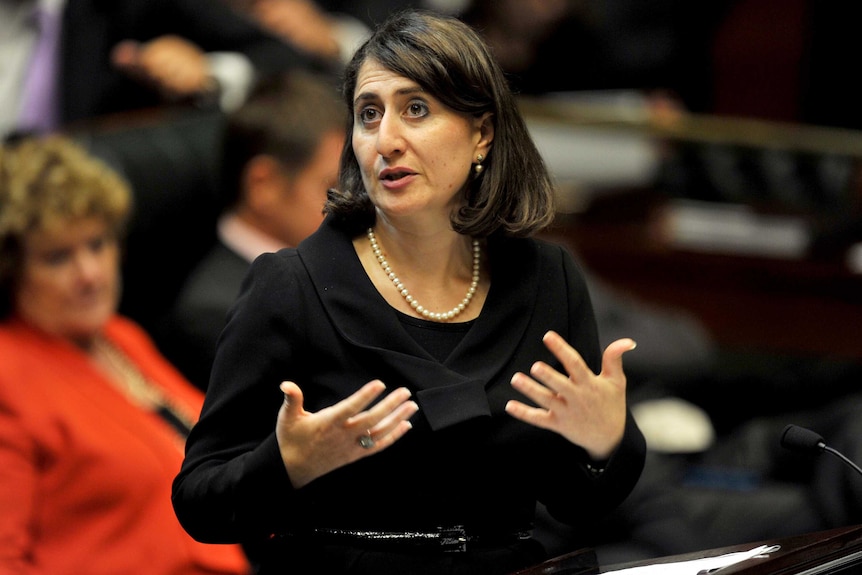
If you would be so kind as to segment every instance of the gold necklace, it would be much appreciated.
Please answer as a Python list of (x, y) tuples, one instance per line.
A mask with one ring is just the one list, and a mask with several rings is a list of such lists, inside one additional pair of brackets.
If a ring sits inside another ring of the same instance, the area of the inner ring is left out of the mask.
[(155, 385), (149, 381), (133, 362), (112, 343), (104, 338), (97, 338), (95, 345), (96, 356), (101, 358), (102, 364), (109, 369), (112, 374), (109, 379), (134, 403), (140, 407), (157, 413), (180, 434), (183, 444), (185, 439), (194, 424), (194, 420), (182, 408)]
[(377, 240), (372, 228), (368, 228), (367, 234), (373, 253), (384, 271), (395, 286), (398, 292), (413, 309), (424, 318), (436, 322), (446, 322), (452, 319), (464, 311), (470, 303), (477, 290), (480, 278), (480, 260), (481, 250), (479, 240), (473, 238), (472, 243), (473, 256), (472, 271), (472, 281), (463, 300), (455, 307), (447, 312), (437, 313), (429, 311), (415, 299), (393, 271), (377, 242)]

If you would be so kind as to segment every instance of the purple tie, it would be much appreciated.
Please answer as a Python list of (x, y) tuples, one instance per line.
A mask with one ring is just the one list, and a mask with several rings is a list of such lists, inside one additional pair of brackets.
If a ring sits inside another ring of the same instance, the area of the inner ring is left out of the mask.
[(22, 109), (19, 124), (22, 129), (40, 132), (50, 132), (58, 126), (55, 92), (60, 25), (60, 15), (39, 5), (34, 14), (38, 27), (38, 38), (35, 44), (23, 91)]

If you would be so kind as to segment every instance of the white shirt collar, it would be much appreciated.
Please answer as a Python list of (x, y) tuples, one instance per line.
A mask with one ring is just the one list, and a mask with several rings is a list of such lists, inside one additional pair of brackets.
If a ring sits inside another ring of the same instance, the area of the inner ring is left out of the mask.
[(219, 218), (217, 229), (219, 239), (228, 247), (250, 262), (263, 253), (270, 253), (289, 246), (273, 237), (260, 231), (243, 221), (234, 213), (228, 213)]

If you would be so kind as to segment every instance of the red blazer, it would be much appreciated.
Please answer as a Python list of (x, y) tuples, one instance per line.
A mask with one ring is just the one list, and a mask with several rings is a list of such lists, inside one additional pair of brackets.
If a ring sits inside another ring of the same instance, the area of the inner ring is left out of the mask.
[[(38, 331), (15, 319), (0, 324), (0, 575), (36, 575), (145, 573), (149, 575), (246, 574), (250, 568), (239, 546), (207, 545), (194, 541), (179, 525), (171, 504), (171, 484), (183, 460), (182, 442), (177, 434), (156, 415), (133, 406), (73, 345)], [(151, 381), (159, 385), (196, 420), (204, 397), (192, 386), (163, 358), (142, 329), (125, 318), (115, 317), (107, 324), (106, 336), (125, 351)]]

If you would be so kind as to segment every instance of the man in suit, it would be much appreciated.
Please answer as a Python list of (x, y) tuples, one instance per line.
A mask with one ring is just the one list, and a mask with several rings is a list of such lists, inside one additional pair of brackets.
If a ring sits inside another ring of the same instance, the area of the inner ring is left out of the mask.
[(224, 324), (226, 313), (238, 294), (249, 264), (258, 254), (296, 245), (320, 225), (327, 189), (336, 184), (339, 159), (344, 140), (345, 112), (333, 84), (317, 75), (294, 73), (263, 82), (241, 108), (228, 117), (220, 154), (223, 189), (223, 211), (218, 223), (216, 243), (189, 275), (157, 337), (160, 346), (177, 367), (197, 386), (206, 388), (218, 336)]
[[(73, 122), (113, 113), (162, 105), (166, 102), (187, 102), (210, 98), (227, 107), (240, 104), (249, 87), (258, 77), (298, 67), (319, 67), (324, 65), (303, 54), (220, 1), (206, 0), (0, 0), (0, 83), (0, 134), (22, 131), (50, 131)], [(53, 65), (50, 85), (27, 92), (29, 68), (34, 54), (38, 52), (40, 30), (54, 37), (56, 42), (49, 49)], [(31, 119), (25, 118), (25, 105), (47, 91), (52, 91), (55, 97), (47, 112), (37, 112)], [(59, 29), (35, 18), (42, 13), (53, 14), (60, 24)]]

